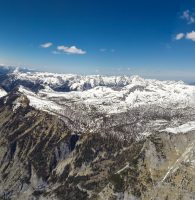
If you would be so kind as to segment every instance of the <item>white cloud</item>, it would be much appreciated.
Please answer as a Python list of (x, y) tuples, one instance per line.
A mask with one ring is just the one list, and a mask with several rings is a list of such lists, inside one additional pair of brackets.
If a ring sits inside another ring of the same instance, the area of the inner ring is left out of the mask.
[(176, 40), (180, 40), (184, 38), (185, 36), (185, 34), (183, 33), (178, 33), (175, 37)]
[(182, 14), (181, 18), (187, 21), (188, 24), (192, 24), (195, 23), (195, 21), (194, 14), (189, 11), (190, 10), (185, 10)]
[(52, 46), (54, 44), (50, 42), (47, 43), (46, 43), (39, 45), (43, 48), (48, 48)]
[(191, 40), (195, 42), (195, 31), (193, 31), (191, 32), (186, 34), (186, 39), (187, 39)]
[(68, 54), (80, 54), (81, 55), (86, 54), (86, 51), (84, 51), (81, 49), (79, 49), (75, 46), (68, 47), (61, 45), (63, 46), (58, 46), (57, 49), (59, 51), (61, 51)]

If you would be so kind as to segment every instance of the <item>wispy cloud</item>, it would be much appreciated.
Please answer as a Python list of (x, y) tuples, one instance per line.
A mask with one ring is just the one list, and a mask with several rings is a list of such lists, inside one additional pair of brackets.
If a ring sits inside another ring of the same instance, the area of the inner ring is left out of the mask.
[(186, 39), (187, 39), (191, 40), (195, 42), (195, 31), (193, 31), (191, 32), (186, 34)]
[(179, 33), (175, 36), (175, 40), (180, 40), (184, 38), (185, 36), (185, 34), (183, 33)]
[(61, 52), (55, 50), (51, 52), (53, 53), (51, 54), (59, 55), (57, 54), (61, 54)]
[(62, 46), (58, 46), (57, 49), (59, 51), (63, 52), (67, 54), (77, 54), (81, 55), (86, 54), (86, 51), (83, 50), (78, 48), (75, 46), (68, 47), (61, 45)]
[(115, 51), (115, 49), (110, 49), (102, 48), (98, 50), (101, 52), (109, 52), (114, 53)]
[(175, 36), (175, 40), (177, 40), (186, 39), (191, 40), (195, 42), (195, 31), (192, 31), (185, 34), (186, 33), (179, 33)]
[(48, 42), (40, 45), (42, 48), (48, 48), (52, 46), (53, 44), (54, 43)]
[(188, 24), (192, 24), (195, 23), (195, 20), (194, 13), (191, 13), (190, 10), (185, 10), (182, 14), (181, 18), (187, 21)]

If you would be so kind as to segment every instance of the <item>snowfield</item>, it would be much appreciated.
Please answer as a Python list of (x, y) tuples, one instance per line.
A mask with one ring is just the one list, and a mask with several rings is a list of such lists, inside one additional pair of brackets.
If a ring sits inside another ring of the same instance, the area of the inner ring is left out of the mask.
[(164, 130), (162, 130), (167, 132), (176, 134), (181, 133), (186, 133), (191, 131), (195, 131), (195, 121), (190, 121), (192, 122), (189, 122), (180, 126), (171, 128), (167, 128)]
[[(189, 105), (193, 105), (195, 101), (195, 86), (186, 85), (186, 84), (180, 81), (179, 82), (173, 81), (161, 81), (148, 79), (144, 79), (138, 76), (126, 77), (85, 76), (69, 75), (45, 73), (34, 73), (31, 72), (27, 73), (15, 73), (15, 79), (32, 81), (34, 83), (39, 83), (45, 88), (40, 90), (36, 93), (30, 92), (23, 87), (19, 90), (27, 95), (31, 102), (31, 105), (40, 109), (53, 109), (60, 110), (67, 102), (70, 103), (85, 105), (89, 110), (94, 108), (100, 112), (107, 113), (118, 113), (127, 111), (130, 108), (139, 106), (156, 104), (165, 107), (173, 106), (179, 108), (183, 108)], [(66, 83), (74, 90), (67, 92), (63, 92), (55, 91), (55, 86)]]
[[(161, 81), (153, 79), (147, 79), (137, 76), (102, 76), (98, 75), (90, 76), (83, 76), (68, 74), (40, 73), (41, 72), (23, 72), (17, 70), (9, 74), (9, 78), (7, 82), (10, 85), (5, 85), (4, 88), (8, 88), (13, 85), (18, 87), (18, 91), (27, 96), (30, 102), (30, 106), (43, 111), (62, 117), (71, 128), (75, 131), (85, 130), (94, 132), (102, 130), (112, 132), (122, 139), (126, 137), (127, 133), (131, 136), (133, 134), (138, 136), (138, 140), (144, 137), (149, 137), (154, 131), (166, 131), (174, 134), (179, 133), (185, 133), (195, 129), (195, 86), (188, 85), (181, 81)], [(7, 94), (4, 90), (0, 90), (0, 95), (4, 96)], [(17, 101), (12, 110), (18, 109), (19, 105)]]
[(7, 93), (4, 89), (0, 88), (0, 98), (7, 95)]

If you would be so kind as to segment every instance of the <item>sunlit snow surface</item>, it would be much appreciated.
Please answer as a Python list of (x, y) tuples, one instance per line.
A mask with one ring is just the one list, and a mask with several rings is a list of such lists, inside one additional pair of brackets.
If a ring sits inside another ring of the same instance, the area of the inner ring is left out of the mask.
[(1, 88), (0, 89), (0, 97), (6, 96), (7, 94), (7, 92)]
[[(138, 76), (109, 76), (82, 76), (67, 74), (39, 73), (37, 72), (22, 72), (16, 71), (10, 74), (8, 83), (18, 86), (18, 90), (28, 98), (31, 106), (39, 110), (42, 110), (57, 116), (64, 120), (71, 130), (78, 132), (86, 131), (96, 132), (100, 131), (105, 133), (109, 132), (116, 135), (122, 139), (126, 138), (127, 132), (130, 138), (133, 133), (137, 140), (148, 137), (155, 132), (161, 131), (169, 132), (173, 134), (180, 133), (184, 133), (195, 130), (195, 86), (188, 85), (181, 81), (162, 81), (151, 79), (144, 79)], [(18, 108), (23, 104), (19, 101), (15, 101), (13, 105), (13, 112), (17, 112)], [(2, 89), (0, 89), (0, 97), (8, 94)]]
[[(100, 112), (107, 113), (115, 113), (124, 112), (133, 107), (156, 104), (156, 105), (164, 107), (173, 107), (182, 108), (194, 104), (195, 96), (195, 86), (186, 85), (182, 82), (170, 81), (163, 81), (147, 79), (144, 79), (138, 76), (126, 77), (128, 76), (114, 76), (110, 77), (102, 76), (85, 76), (69, 75), (46, 73), (16, 73), (16, 79), (25, 80), (29, 80), (36, 83), (37, 82), (41, 83), (46, 89), (41, 90), (36, 94), (21, 87), (20, 91), (26, 94), (30, 100), (31, 105), (39, 109), (48, 110), (56, 109), (54, 110), (57, 112), (62, 109), (68, 103), (84, 105), (89, 111), (94, 108)], [(67, 81), (71, 89), (77, 91), (63, 92), (56, 92), (50, 88), (54, 86), (63, 84)], [(83, 87), (87, 85), (91, 85), (88, 90)]]
[(180, 126), (171, 128), (167, 128), (164, 130), (162, 131), (164, 131), (176, 134), (181, 133), (186, 133), (191, 131), (195, 131), (195, 121), (191, 121), (191, 122), (186, 123)]

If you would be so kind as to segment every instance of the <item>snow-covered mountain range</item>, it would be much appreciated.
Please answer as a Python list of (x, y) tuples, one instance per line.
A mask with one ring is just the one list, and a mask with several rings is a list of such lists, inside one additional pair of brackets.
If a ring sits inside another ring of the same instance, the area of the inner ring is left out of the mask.
[(0, 72), (0, 144), (1, 148), (0, 161), (0, 198), (13, 199), (47, 199), (59, 200), (64, 199), (96, 199), (100, 200), (109, 199), (119, 199), (123, 200), (130, 199), (186, 199), (194, 199), (195, 195), (194, 179), (195, 156), (195, 86), (186, 84), (181, 81), (161, 81), (153, 79), (145, 79), (139, 76), (84, 76), (68, 74), (60, 74), (22, 70), (16, 68), (4, 67)]
[(88, 109), (95, 109), (103, 113), (110, 113), (125, 112), (130, 108), (145, 105), (151, 105), (155, 104), (160, 105), (163, 107), (169, 106), (184, 107), (187, 105), (192, 105), (195, 101), (195, 86), (188, 85), (181, 81), (178, 82), (174, 81), (161, 81), (149, 79), (144, 79), (138, 76), (130, 76), (132, 77), (124, 76), (83, 76), (68, 74), (41, 73), (39, 72), (23, 72), (15, 71), (10, 74), (7, 80), (3, 84), (5, 88), (9, 88), (11, 85), (18, 86), (20, 91), (28, 96), (31, 101), (31, 105), (37, 108), (57, 109), (61, 110), (63, 105), (67, 103), (82, 104)]
[[(161, 81), (153, 79), (145, 79), (138, 76), (107, 76), (93, 75), (85, 76), (70, 74), (61, 74), (42, 72), (35, 72), (16, 69), (8, 73), (6, 79), (1, 82), (2, 87), (1, 92), (2, 97), (15, 88), (29, 99), (30, 105), (38, 110), (42, 110), (55, 115), (67, 118), (67, 115), (71, 115), (78, 119), (82, 125), (77, 127), (80, 129), (87, 123), (90, 127), (89, 129), (101, 129), (104, 122), (102, 116), (110, 118), (114, 116), (118, 118), (114, 123), (120, 124), (122, 119), (134, 110), (138, 109), (139, 111), (143, 113), (142, 120), (148, 123), (152, 123), (143, 118), (145, 112), (147, 116), (151, 115), (150, 112), (157, 113), (173, 116), (177, 113), (183, 114), (186, 118), (182, 123), (187, 123), (193, 120), (193, 114), (195, 110), (195, 86), (191, 85), (188, 85), (181, 81)], [(177, 126), (182, 125), (180, 120), (173, 120), (172, 118), (171, 123)], [(163, 127), (165, 128), (170, 126), (170, 120), (166, 121)], [(150, 127), (156, 126), (161, 127), (158, 121)], [(142, 132), (146, 131), (148, 125), (142, 126), (145, 127)], [(19, 104), (12, 109), (19, 108)], [(164, 119), (157, 117), (158, 120), (165, 120)], [(191, 113), (188, 118), (189, 111)]]

